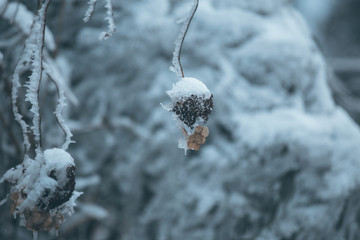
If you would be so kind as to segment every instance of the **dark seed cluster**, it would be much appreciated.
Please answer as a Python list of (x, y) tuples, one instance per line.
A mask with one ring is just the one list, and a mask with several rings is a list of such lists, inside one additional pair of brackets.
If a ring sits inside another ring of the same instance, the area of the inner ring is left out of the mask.
[(190, 97), (177, 101), (174, 105), (171, 111), (174, 112), (183, 123), (192, 129), (193, 129), (195, 123), (198, 118), (202, 119), (204, 124), (208, 119), (208, 115), (212, 112), (213, 108), (213, 95), (209, 96), (211, 97), (206, 99), (203, 97), (199, 97), (195, 95), (191, 95)]
[[(71, 197), (74, 190), (75, 184), (75, 166), (70, 166), (66, 168), (66, 179), (67, 179), (66, 183), (62, 186), (57, 187), (55, 191), (53, 192), (52, 192), (48, 189), (46, 189), (38, 205), (42, 210), (48, 211), (68, 201)], [(51, 170), (49, 178), (50, 177), (57, 181), (57, 174), (55, 170)]]

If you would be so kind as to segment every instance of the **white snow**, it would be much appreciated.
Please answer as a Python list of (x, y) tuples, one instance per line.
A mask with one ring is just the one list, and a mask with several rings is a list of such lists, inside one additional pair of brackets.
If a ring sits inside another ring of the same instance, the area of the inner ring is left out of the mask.
[(70, 154), (65, 151), (65, 150), (57, 148), (52, 148), (54, 149), (48, 149), (44, 151), (45, 167), (43, 168), (44, 170), (43, 174), (47, 176), (49, 176), (50, 172), (54, 169), (57, 173), (57, 181), (61, 187), (62, 186), (66, 183), (67, 178), (66, 173), (66, 169), (70, 166), (75, 166), (74, 161)]
[(211, 94), (209, 90), (203, 82), (195, 78), (189, 77), (184, 77), (186, 78), (181, 78), (177, 83), (173, 85), (172, 89), (167, 91), (166, 92), (172, 100), (175, 100), (183, 98), (190, 97), (191, 95), (195, 95), (199, 97), (208, 98), (210, 98)]

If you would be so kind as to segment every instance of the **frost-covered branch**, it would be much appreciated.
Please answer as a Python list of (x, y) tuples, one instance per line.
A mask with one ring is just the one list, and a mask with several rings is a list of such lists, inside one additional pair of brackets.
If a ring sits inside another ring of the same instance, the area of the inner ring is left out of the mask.
[(12, 105), (15, 118), (19, 123), (22, 129), (26, 153), (30, 148), (30, 142), (27, 135), (29, 126), (27, 124), (23, 119), (23, 116), (21, 115), (17, 106), (17, 97), (18, 89), (21, 87), (20, 78), (21, 73), (25, 71), (29, 66), (31, 70), (31, 74), (26, 84), (27, 89), (25, 97), (25, 100), (31, 103), (30, 111), (33, 113), (33, 119), (31, 128), (34, 134), (34, 138), (37, 143), (36, 147), (37, 151), (41, 149), (41, 120), (39, 102), (39, 91), (42, 78), (43, 60), (43, 52), (45, 36), (46, 14), (50, 1), (51, 0), (45, 0), (38, 12), (31, 28), (29, 36), (25, 42), (25, 46), (15, 68), (12, 80), (13, 87), (12, 88)]
[(100, 33), (99, 39), (106, 40), (110, 38), (114, 33), (116, 31), (116, 27), (114, 23), (113, 14), (112, 5), (111, 0), (106, 0), (106, 3), (105, 8), (107, 9), (106, 14), (107, 12), (107, 16), (105, 19), (108, 23), (108, 30), (109, 31)]
[[(108, 23), (108, 30), (109, 31), (100, 33), (99, 38), (101, 40), (106, 40), (110, 38), (115, 32), (116, 31), (116, 27), (114, 22), (113, 15), (112, 3), (111, 0), (105, 0), (106, 2), (105, 7), (107, 11), (106, 10), (107, 17), (105, 17), (105, 19)], [(95, 7), (96, 4), (98, 0), (91, 0), (88, 2), (89, 6), (87, 10), (83, 19), (85, 23), (89, 21), (91, 18), (93, 14)]]
[(60, 81), (61, 78), (58, 72), (54, 71), (48, 63), (44, 62), (44, 69), (46, 73), (49, 78), (54, 84), (56, 87), (58, 96), (58, 100), (56, 108), (55, 115), (57, 122), (64, 133), (65, 137), (65, 141), (62, 147), (62, 149), (67, 150), (69, 144), (73, 142), (71, 139), (72, 135), (73, 136), (69, 128), (66, 124), (63, 116), (62, 115), (62, 111), (64, 106), (66, 105), (65, 100), (66, 100), (61, 80)]
[[(7, 0), (5, 0), (0, 1), (0, 16), (16, 26), (23, 34), (28, 35), (29, 35), (31, 30), (34, 17), (33, 13), (28, 10), (23, 4), (17, 2), (17, 3), (12, 2), (10, 3), (9, 4)], [(50, 50), (54, 50), (56, 47), (55, 41), (53, 36), (51, 32), (47, 27), (46, 29), (45, 39), (46, 47)]]
[(86, 23), (90, 20), (93, 14), (96, 4), (98, 0), (89, 0), (88, 5), (89, 3), (89, 6), (86, 12), (85, 13), (83, 20)]
[(183, 78), (184, 76), (183, 69), (180, 62), (181, 52), (184, 40), (189, 27), (193, 17), (197, 9), (199, 2), (199, 0), (195, 0), (195, 2), (184, 23), (180, 31), (180, 33), (178, 37), (175, 42), (175, 49), (173, 53), (173, 58), (172, 62), (176, 72), (178, 78)]

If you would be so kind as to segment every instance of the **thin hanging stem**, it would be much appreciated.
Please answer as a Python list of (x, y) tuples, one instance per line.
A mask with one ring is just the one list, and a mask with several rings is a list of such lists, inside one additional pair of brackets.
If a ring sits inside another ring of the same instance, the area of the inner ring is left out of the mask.
[(189, 14), (180, 31), (180, 33), (176, 41), (175, 42), (175, 49), (173, 53), (173, 58), (172, 62), (175, 68), (177, 76), (180, 78), (184, 78), (184, 74), (180, 59), (181, 58), (181, 54), (182, 48), (184, 41), (185, 38), (191, 22), (198, 7), (199, 1), (200, 0), (195, 0), (194, 6), (192, 8)]

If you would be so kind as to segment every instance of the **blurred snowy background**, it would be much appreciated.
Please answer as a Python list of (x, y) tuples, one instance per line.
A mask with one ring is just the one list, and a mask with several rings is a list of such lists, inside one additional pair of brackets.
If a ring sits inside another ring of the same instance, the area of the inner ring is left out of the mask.
[[(360, 240), (360, 133), (358, 124), (360, 120), (360, 27), (359, 2), (355, 0), (201, 0), (183, 47), (182, 58), (185, 76), (201, 79), (214, 94), (215, 109), (208, 122), (210, 134), (205, 145), (197, 152), (190, 152), (185, 156), (183, 150), (177, 148), (177, 140), (182, 134), (171, 117), (159, 104), (170, 101), (165, 93), (176, 81), (176, 75), (169, 71), (175, 40), (180, 28), (176, 22), (187, 14), (193, 2), (189, 0), (126, 0), (112, 1), (117, 32), (107, 41), (98, 40), (99, 34), (107, 29), (105, 1), (99, 0), (91, 21), (85, 24), (82, 19), (87, 8), (86, 0), (53, 0), (48, 11), (48, 26), (54, 37), (57, 48), (48, 47), (49, 57), (58, 68), (67, 87), (68, 106), (65, 115), (76, 141), (68, 150), (76, 161), (77, 190), (85, 192), (79, 199), (76, 213), (62, 225), (58, 239), (121, 240), (320, 240)], [(26, 37), (26, 26), (31, 25), (31, 18), (24, 16), (36, 12), (37, 0), (6, 1), (0, 0), (0, 176), (23, 159), (21, 133), (11, 111), (10, 81), (14, 67)], [(45, 149), (61, 145), (63, 136), (53, 115), (56, 102), (56, 89), (47, 81), (43, 81), (41, 91), (42, 125)], [(32, 239), (31, 233), (19, 226), (9, 211), (11, 203), (0, 206), (0, 239)], [(9, 184), (0, 184), (0, 201), (9, 191)], [(57, 239), (54, 232), (42, 232), (39, 239)], [(9, 14), (10, 4), (16, 8)], [(25, 112), (27, 105), (19, 107)]]

